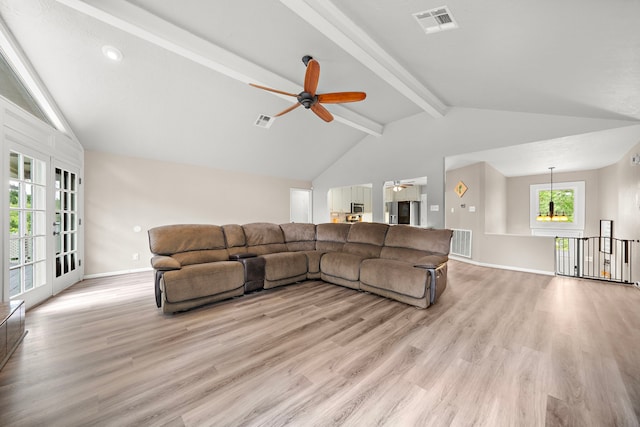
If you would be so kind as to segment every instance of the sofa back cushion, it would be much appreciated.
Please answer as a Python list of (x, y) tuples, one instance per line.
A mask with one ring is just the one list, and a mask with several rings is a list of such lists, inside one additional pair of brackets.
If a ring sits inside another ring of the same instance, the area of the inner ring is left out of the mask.
[(359, 222), (353, 224), (350, 229), (343, 251), (354, 254), (361, 255), (368, 257), (379, 257), (382, 249), (389, 226), (387, 224)]
[(342, 250), (347, 239), (351, 225), (348, 223), (325, 223), (316, 225), (316, 250), (324, 252), (333, 252)]
[(171, 255), (183, 252), (206, 250), (214, 250), (225, 249), (225, 238), (221, 227), (216, 225), (184, 224), (154, 227), (148, 231), (150, 249), (153, 254), (162, 255)]
[(450, 243), (452, 235), (452, 230), (446, 229), (425, 229), (404, 225), (398, 225), (390, 228), (385, 239), (384, 245), (391, 247), (398, 247), (414, 249), (431, 253), (447, 255), (450, 249)]
[(314, 224), (302, 223), (288, 223), (280, 225), (288, 251), (308, 251), (315, 250), (316, 246), (316, 227)]
[(442, 230), (424, 229), (403, 225), (397, 225), (390, 228), (386, 236), (383, 248), (380, 255), (381, 258), (400, 260), (404, 260), (408, 262), (414, 262), (423, 256), (433, 254), (448, 255), (450, 246), (450, 242), (452, 234), (452, 230)]
[(246, 240), (244, 230), (242, 226), (237, 224), (228, 224), (222, 226), (229, 255), (233, 255), (247, 252), (246, 244)]
[(279, 225), (270, 223), (251, 223), (242, 226), (245, 234), (248, 252), (260, 255), (287, 251), (287, 248), (285, 244), (283, 232)]

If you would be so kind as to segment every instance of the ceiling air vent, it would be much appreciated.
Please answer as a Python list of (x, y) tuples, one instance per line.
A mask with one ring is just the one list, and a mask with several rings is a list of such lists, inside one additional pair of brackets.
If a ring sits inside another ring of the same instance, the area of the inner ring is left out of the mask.
[(255, 122), (255, 125), (259, 127), (265, 128), (269, 129), (275, 119), (273, 117), (261, 114)]
[(450, 12), (446, 6), (442, 6), (437, 8), (412, 14), (414, 15), (421, 27), (427, 34), (446, 30), (458, 28), (457, 24)]

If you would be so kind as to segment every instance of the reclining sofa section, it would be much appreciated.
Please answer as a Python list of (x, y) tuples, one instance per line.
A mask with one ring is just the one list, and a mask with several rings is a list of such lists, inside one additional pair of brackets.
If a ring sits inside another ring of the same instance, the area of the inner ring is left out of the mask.
[(151, 264), (155, 271), (156, 304), (166, 313), (181, 311), (240, 295), (261, 288), (267, 289), (313, 279), (320, 279), (326, 282), (372, 293), (423, 308), (434, 303), (446, 287), (448, 256), (452, 231), (425, 229), (402, 225), (390, 225), (378, 223), (333, 224), (293, 224), (252, 223), (243, 225), (169, 225), (149, 229), (149, 242), (152, 255)]

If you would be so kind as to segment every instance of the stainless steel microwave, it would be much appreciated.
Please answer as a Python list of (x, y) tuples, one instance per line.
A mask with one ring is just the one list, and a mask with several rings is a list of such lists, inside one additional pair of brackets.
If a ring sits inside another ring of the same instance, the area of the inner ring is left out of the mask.
[(351, 210), (350, 212), (354, 214), (359, 214), (364, 212), (364, 204), (358, 203), (351, 203)]

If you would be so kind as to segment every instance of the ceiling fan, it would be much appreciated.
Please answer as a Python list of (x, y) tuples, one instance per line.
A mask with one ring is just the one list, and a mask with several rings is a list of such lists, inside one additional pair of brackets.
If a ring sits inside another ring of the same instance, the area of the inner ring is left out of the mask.
[(307, 68), (306, 70), (303, 91), (298, 94), (294, 94), (250, 83), (250, 85), (264, 90), (297, 98), (297, 102), (290, 107), (275, 115), (275, 117), (281, 116), (293, 110), (301, 105), (307, 109), (311, 109), (318, 117), (327, 122), (331, 122), (333, 118), (332, 114), (321, 104), (344, 103), (361, 101), (366, 98), (366, 93), (362, 92), (339, 92), (319, 94), (316, 93), (320, 72), (320, 64), (308, 54), (301, 59)]
[(413, 184), (411, 183), (402, 183), (398, 180), (395, 180), (393, 184), (392, 189), (394, 192), (398, 192), (401, 191), (406, 188), (413, 186)]

